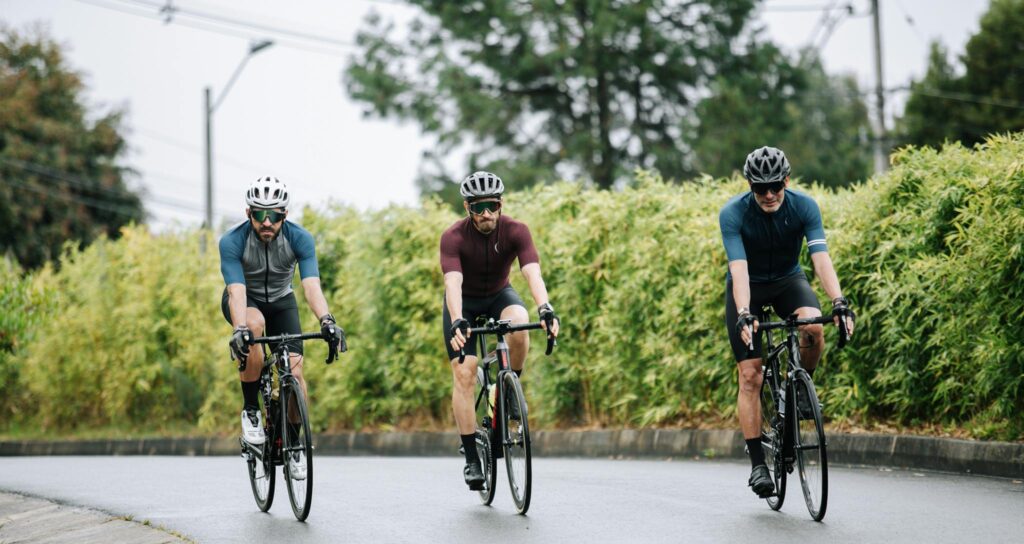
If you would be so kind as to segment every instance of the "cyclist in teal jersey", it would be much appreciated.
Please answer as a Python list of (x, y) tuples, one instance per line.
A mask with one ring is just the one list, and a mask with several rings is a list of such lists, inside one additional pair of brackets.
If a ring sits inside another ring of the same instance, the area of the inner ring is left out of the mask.
[[(292, 285), (296, 264), (299, 269), (305, 298), (310, 308), (319, 319), (324, 338), (343, 352), (347, 350), (344, 332), (330, 312), (321, 288), (313, 236), (298, 224), (286, 219), (290, 197), (286, 185), (273, 176), (265, 176), (254, 181), (246, 191), (247, 220), (236, 225), (223, 235), (219, 243), (222, 273), (226, 286), (222, 296), (221, 308), (225, 319), (234, 329), (229, 346), (233, 358), (246, 364), (240, 375), (244, 404), (241, 417), (243, 439), (256, 446), (266, 441), (259, 405), (259, 380), (264, 361), (263, 349), (251, 349), (253, 337), (301, 333), (298, 309)], [(303, 352), (301, 342), (289, 342), (291, 370), (306, 393), (306, 384), (302, 373)], [(292, 462), (292, 474), (305, 474), (304, 460), (297, 451)]]
[[(762, 379), (761, 341), (755, 312), (769, 303), (782, 318), (794, 313), (801, 318), (822, 316), (819, 303), (798, 261), (804, 238), (816, 274), (832, 303), (832, 313), (838, 326), (840, 318), (845, 319), (850, 336), (854, 329), (854, 314), (842, 294), (838, 278), (828, 252), (820, 211), (816, 202), (808, 195), (788, 188), (790, 165), (782, 150), (763, 146), (747, 155), (743, 171), (751, 190), (731, 199), (720, 211), (720, 227), (728, 261), (725, 295), (725, 319), (733, 352), (739, 371), (738, 415), (752, 465), (752, 472), (748, 484), (759, 497), (771, 496), (775, 487), (766, 466), (760, 439), (760, 395)], [(802, 365), (812, 376), (824, 346), (822, 325), (801, 326), (800, 351)]]

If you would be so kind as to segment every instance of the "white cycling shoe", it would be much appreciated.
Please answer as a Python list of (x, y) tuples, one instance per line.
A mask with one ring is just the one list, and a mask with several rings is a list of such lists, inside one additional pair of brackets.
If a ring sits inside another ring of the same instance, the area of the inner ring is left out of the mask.
[(265, 443), (266, 439), (265, 433), (263, 428), (262, 415), (261, 411), (254, 411), (242, 410), (241, 414), (242, 434), (244, 440), (251, 445), (261, 445)]
[(292, 479), (297, 480), (303, 480), (306, 478), (307, 468), (305, 455), (300, 451), (296, 451), (291, 454), (289, 460), (289, 473)]

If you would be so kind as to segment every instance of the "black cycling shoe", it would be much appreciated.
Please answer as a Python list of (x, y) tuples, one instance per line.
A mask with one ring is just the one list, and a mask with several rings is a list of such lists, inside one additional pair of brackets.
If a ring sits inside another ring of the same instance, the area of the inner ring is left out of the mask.
[(748, 484), (757, 495), (761, 498), (766, 498), (772, 496), (775, 490), (775, 487), (766, 465), (758, 465), (752, 469)]
[(474, 462), (470, 463), (467, 463), (464, 468), (464, 478), (470, 490), (478, 491), (483, 489), (485, 481), (481, 466), (478, 462)]

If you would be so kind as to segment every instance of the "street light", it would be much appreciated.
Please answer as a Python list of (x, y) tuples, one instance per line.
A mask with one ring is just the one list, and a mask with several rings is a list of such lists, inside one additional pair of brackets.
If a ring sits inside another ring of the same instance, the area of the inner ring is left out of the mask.
[(248, 52), (236, 69), (217, 100), (211, 102), (212, 89), (208, 85), (204, 90), (205, 142), (205, 178), (206, 182), (205, 217), (204, 229), (213, 229), (213, 190), (212, 167), (212, 129), (211, 120), (213, 114), (226, 96), (251, 57), (257, 53), (273, 45), (273, 40), (259, 40), (250, 42)]

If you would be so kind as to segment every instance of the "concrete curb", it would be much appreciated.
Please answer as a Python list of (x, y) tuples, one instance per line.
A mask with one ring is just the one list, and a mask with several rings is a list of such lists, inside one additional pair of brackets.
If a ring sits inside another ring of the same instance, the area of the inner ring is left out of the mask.
[[(986, 442), (903, 435), (849, 434), (832, 433), (828, 437), (829, 459), (836, 463), (897, 467), (955, 472), (1024, 479), (1024, 443)], [(588, 431), (537, 431), (532, 434), (534, 454), (541, 457), (660, 458), (677, 457), (718, 458), (745, 458), (742, 438), (739, 432), (730, 430), (621, 429)], [(0, 456), (49, 455), (234, 455), (239, 453), (238, 438), (170, 438), (114, 440), (56, 441), (0, 441)], [(380, 433), (347, 432), (317, 436), (316, 448), (319, 453), (330, 455), (453, 456), (457, 454), (458, 440), (453, 433), (431, 432), (402, 432)]]

